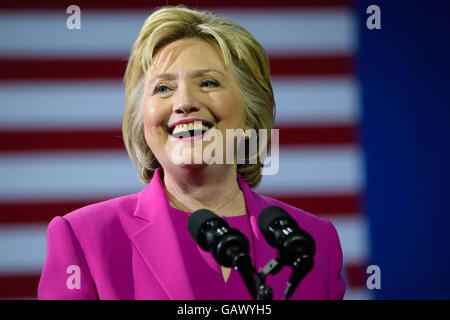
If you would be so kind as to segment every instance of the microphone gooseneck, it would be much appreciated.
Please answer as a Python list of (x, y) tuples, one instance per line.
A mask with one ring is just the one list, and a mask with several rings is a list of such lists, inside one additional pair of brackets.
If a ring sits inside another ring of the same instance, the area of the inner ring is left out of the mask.
[(249, 253), (249, 243), (246, 237), (238, 230), (230, 227), (225, 220), (206, 209), (197, 210), (190, 217), (188, 223), (188, 231), (200, 248), (211, 253), (219, 264), (226, 267), (232, 267), (238, 270), (252, 298), (259, 300), (273, 300), (273, 294), (271, 288), (265, 285), (265, 277), (270, 274), (274, 275), (280, 271), (283, 266), (288, 266), (292, 268), (292, 273), (286, 285), (284, 296), (286, 300), (291, 297), (300, 282), (312, 268), (314, 264), (314, 257), (316, 249), (314, 239), (305, 231), (299, 228), (297, 223), (286, 211), (279, 207), (273, 206), (263, 210), (258, 219), (258, 224), (264, 237), (269, 245), (277, 249), (279, 253), (279, 259), (271, 260), (259, 273), (253, 265)]
[(280, 257), (279, 260), (282, 265), (286, 265), (292, 268), (291, 276), (287, 284), (285, 294), (285, 299), (289, 299), (292, 295), (300, 282), (312, 268), (314, 264), (313, 258), (316, 250), (314, 239), (305, 231), (299, 228), (297, 223), (286, 211), (279, 207), (275, 206), (271, 206), (262, 211), (258, 219), (258, 224), (263, 235), (269, 245), (278, 249)]

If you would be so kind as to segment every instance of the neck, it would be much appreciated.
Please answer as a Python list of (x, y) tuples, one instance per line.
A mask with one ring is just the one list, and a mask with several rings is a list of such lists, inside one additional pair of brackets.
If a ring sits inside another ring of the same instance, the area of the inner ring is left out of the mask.
[[(164, 171), (164, 176), (163, 181), (170, 203), (174, 206), (182, 210), (192, 212), (199, 209), (204, 208), (208, 209), (219, 215), (226, 216), (245, 214), (245, 202), (242, 195), (238, 195), (240, 190), (237, 180), (237, 170), (236, 165), (211, 165), (186, 168), (179, 167)], [(214, 212), (215, 208), (221, 207), (218, 212)], [(242, 202), (244, 206), (242, 209)]]

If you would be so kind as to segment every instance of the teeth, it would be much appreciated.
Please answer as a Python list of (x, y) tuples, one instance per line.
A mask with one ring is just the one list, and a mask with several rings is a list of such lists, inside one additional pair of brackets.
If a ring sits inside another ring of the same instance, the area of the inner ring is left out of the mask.
[(174, 135), (180, 132), (194, 130), (200, 130), (205, 131), (209, 129), (209, 127), (200, 122), (192, 122), (190, 123), (180, 124), (176, 126), (172, 132), (172, 135)]

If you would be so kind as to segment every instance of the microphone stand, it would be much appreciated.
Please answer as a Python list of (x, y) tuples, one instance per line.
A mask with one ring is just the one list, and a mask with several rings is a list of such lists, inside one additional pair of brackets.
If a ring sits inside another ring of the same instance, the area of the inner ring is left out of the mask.
[[(291, 277), (287, 283), (284, 295), (284, 300), (288, 300), (293, 294), (295, 290), (300, 282), (312, 268), (314, 264), (314, 261), (312, 256), (306, 254), (299, 258), (293, 263)], [(262, 269), (260, 273), (257, 273), (256, 282), (256, 290), (257, 288), (256, 300), (273, 300), (273, 294), (272, 289), (265, 284), (265, 278), (270, 274), (274, 275), (278, 273), (283, 268), (284, 264), (280, 263), (280, 259), (273, 259)]]
[(300, 282), (312, 268), (314, 264), (313, 257), (305, 253), (303, 256), (297, 259), (293, 264), (292, 268), (292, 272), (289, 280), (287, 283), (286, 288), (284, 294), (284, 300), (288, 300), (293, 294), (295, 290)]
[(279, 272), (281, 270), (282, 266), (279, 262), (278, 260), (272, 260), (268, 262), (268, 263), (261, 271), (260, 273), (257, 273), (256, 284), (257, 289), (257, 293), (256, 300), (273, 300), (273, 292), (271, 288), (269, 286), (265, 285), (265, 279), (267, 275), (271, 274), (275, 274)]
[(249, 255), (243, 253), (239, 253), (235, 255), (232, 263), (234, 267), (240, 274), (253, 300), (273, 300), (273, 294), (272, 290), (269, 286), (265, 285), (265, 277), (269, 274), (275, 274), (281, 270), (282, 266), (277, 260), (271, 260), (262, 270), (259, 274), (252, 263)]
[[(259, 274), (252, 263), (249, 254), (239, 253), (235, 255), (232, 263), (234, 267), (240, 274), (253, 300), (273, 300), (273, 292), (271, 288), (265, 284), (265, 279), (269, 274), (276, 275), (284, 266), (284, 264), (280, 262), (280, 258), (270, 260)], [(312, 268), (314, 264), (313, 257), (309, 255), (305, 254), (295, 260), (292, 266), (292, 272), (289, 280), (287, 283), (284, 294), (284, 300), (288, 300), (292, 295), (300, 282)], [(230, 248), (230, 250), (235, 250), (235, 248)]]
[(233, 256), (232, 264), (234, 267), (240, 274), (251, 296), (255, 300), (257, 295), (256, 288), (256, 283), (253, 277), (254, 272), (256, 271), (253, 266), (249, 255), (241, 252), (235, 248), (237, 247), (233, 247), (228, 250), (236, 252)]

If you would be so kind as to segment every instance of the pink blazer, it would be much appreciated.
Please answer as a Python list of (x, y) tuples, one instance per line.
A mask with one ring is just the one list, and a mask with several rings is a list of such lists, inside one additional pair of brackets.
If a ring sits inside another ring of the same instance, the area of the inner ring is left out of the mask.
[[(182, 262), (181, 247), (168, 214), (169, 203), (160, 178), (160, 169), (158, 169), (152, 180), (141, 192), (90, 205), (74, 211), (62, 217), (56, 217), (50, 222), (47, 232), (47, 254), (38, 289), (38, 299), (159, 299), (192, 300), (196, 297), (186, 270)], [(253, 262), (259, 271), (269, 261), (277, 257), (277, 251), (268, 245), (260, 231), (257, 222), (258, 216), (264, 208), (274, 205), (282, 207), (297, 221), (300, 227), (312, 235), (316, 243), (315, 265), (311, 271), (302, 281), (291, 299), (342, 299), (345, 291), (344, 281), (341, 276), (342, 260), (342, 252), (337, 233), (334, 227), (328, 220), (318, 217), (274, 199), (254, 193), (242, 178), (238, 175), (238, 182), (244, 196), (255, 241), (256, 261)], [(290, 268), (285, 267), (281, 272), (267, 279), (267, 284), (274, 289), (274, 299), (281, 299), (285, 284), (290, 275)], [(79, 288), (74, 288), (71, 277), (79, 274)]]

